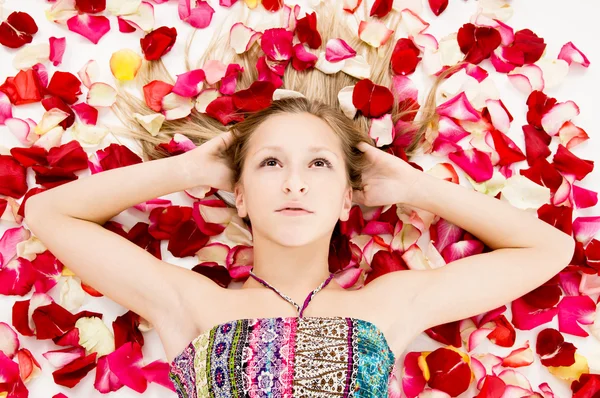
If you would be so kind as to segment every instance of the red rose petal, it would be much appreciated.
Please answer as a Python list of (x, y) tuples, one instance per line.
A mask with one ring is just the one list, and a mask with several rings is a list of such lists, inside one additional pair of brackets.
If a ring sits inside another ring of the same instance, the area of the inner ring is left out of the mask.
[(447, 8), (448, 4), (448, 0), (428, 0), (430, 8), (435, 15), (438, 16)]
[(387, 87), (374, 84), (370, 79), (362, 79), (355, 85), (352, 97), (353, 105), (362, 112), (365, 117), (373, 118), (377, 118), (387, 113), (392, 109), (394, 98), (392, 93)]
[(159, 113), (162, 109), (162, 100), (165, 96), (171, 92), (174, 86), (168, 83), (158, 80), (154, 80), (144, 86), (143, 87), (144, 99), (149, 108)]
[(19, 105), (38, 102), (43, 98), (42, 94), (43, 86), (40, 82), (37, 73), (32, 69), (24, 70), (19, 71), (15, 77), (7, 77), (4, 83), (0, 87), (0, 91), (4, 92), (8, 97), (13, 105)]
[(72, 17), (67, 20), (67, 26), (70, 31), (77, 33), (84, 37), (96, 45), (102, 37), (110, 30), (110, 23), (107, 17), (101, 15), (99, 16), (84, 14), (80, 14)]
[(126, 21), (119, 16), (117, 16), (118, 26), (120, 32), (125, 33), (131, 33), (136, 31), (136, 27), (132, 26), (128, 21)]
[(56, 384), (71, 388), (78, 384), (88, 373), (96, 367), (96, 359), (97, 353), (94, 352), (85, 357), (76, 359), (64, 367), (53, 372), (52, 374)]
[(140, 39), (140, 44), (146, 60), (157, 60), (170, 51), (176, 41), (177, 35), (177, 30), (174, 28), (170, 28), (165, 26), (161, 26)]
[(74, 104), (77, 100), (77, 96), (83, 92), (80, 90), (81, 83), (77, 77), (69, 72), (56, 71), (53, 75), (46, 90), (51, 94), (55, 95), (63, 100), (68, 104)]
[(26, 178), (26, 169), (19, 164), (12, 156), (0, 155), (0, 194), (12, 197), (16, 199), (21, 198), (26, 193), (28, 188)]
[(418, 64), (421, 59), (420, 55), (420, 51), (416, 46), (412, 40), (405, 38), (400, 38), (396, 43), (391, 58), (391, 66), (394, 73), (398, 75), (407, 75), (411, 74), (415, 71)]
[(577, 180), (581, 180), (594, 169), (594, 161), (579, 158), (567, 149), (561, 144), (559, 144), (556, 153), (553, 158), (553, 163), (557, 170), (561, 171), (568, 174), (574, 174)]
[(183, 258), (188, 256), (192, 256), (199, 250), (207, 244), (210, 238), (209, 236), (202, 233), (194, 220), (189, 220), (180, 224), (178, 229), (173, 234), (167, 246), (167, 250), (176, 257)]
[(106, 0), (75, 0), (75, 7), (79, 12), (86, 13), (98, 13), (104, 11), (106, 7)]
[(266, 10), (269, 11), (274, 12), (279, 10), (284, 5), (284, 1), (282, 0), (262, 0), (261, 3)]
[(510, 46), (503, 48), (503, 57), (509, 62), (518, 66), (522, 66), (525, 64), (533, 64), (541, 58), (546, 47), (544, 40), (528, 29), (524, 29), (515, 33), (513, 42)]
[(393, 3), (393, 0), (375, 0), (375, 1), (370, 11), (369, 17), (370, 16), (372, 17), (375, 16), (382, 19), (384, 17), (391, 11)]
[(571, 343), (564, 341), (564, 338), (560, 332), (550, 327), (539, 332), (536, 343), (536, 352), (540, 357), (541, 363), (545, 366), (551, 366), (555, 367), (560, 366), (572, 366), (575, 362), (575, 357), (576, 347)]
[(261, 48), (265, 54), (270, 60), (277, 61), (286, 61), (291, 58), (293, 45), (292, 46), (293, 33), (283, 28), (274, 28), (270, 29), (267, 29), (263, 34), (260, 41)]
[(98, 116), (98, 110), (95, 108), (87, 104), (82, 102), (76, 104), (71, 107), (84, 124), (92, 125), (96, 125)]
[(301, 43), (306, 43), (310, 48), (315, 49), (319, 48), (322, 43), (322, 39), (317, 29), (317, 17), (315, 12), (309, 13), (311, 14), (306, 14), (303, 18), (297, 19), (296, 26), (296, 32), (297, 36)]
[(18, 48), (28, 43), (32, 42), (33, 35), (38, 31), (38, 27), (32, 17), (28, 13), (15, 11), (8, 16), (5, 21), (0, 24), (0, 44), (10, 48)]
[(223, 125), (227, 125), (229, 123), (233, 121), (241, 121), (245, 118), (241, 115), (236, 113), (237, 108), (233, 105), (233, 98), (230, 96), (223, 96), (215, 99), (207, 106), (206, 110), (206, 114), (220, 121)]
[(298, 43), (293, 47), (293, 51), (292, 66), (295, 70), (302, 71), (311, 68), (315, 66), (318, 60), (317, 56), (307, 51), (302, 43)]
[(275, 88), (271, 82), (265, 81), (254, 81), (248, 89), (239, 91), (233, 94), (233, 103), (236, 108), (242, 111), (249, 112), (255, 112), (265, 108), (271, 104), (273, 95)]
[(62, 100), (58, 97), (52, 96), (54, 97), (48, 97), (44, 98), (41, 102), (45, 110), (49, 110), (55, 108), (62, 110), (70, 115), (66, 118), (58, 124), (65, 130), (73, 125), (75, 118), (75, 114), (71, 108)]
[(494, 28), (485, 26), (481, 27), (477, 27), (471, 23), (466, 23), (458, 31), (457, 39), (460, 49), (465, 55), (465, 61), (476, 64), (489, 57), (496, 48), (500, 46), (502, 38), (499, 32)]

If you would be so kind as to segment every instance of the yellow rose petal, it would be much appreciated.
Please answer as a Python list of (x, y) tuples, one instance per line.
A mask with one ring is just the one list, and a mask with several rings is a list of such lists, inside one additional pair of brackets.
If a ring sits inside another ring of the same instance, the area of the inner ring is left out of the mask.
[(122, 49), (114, 52), (110, 59), (110, 68), (113, 75), (116, 79), (124, 81), (134, 79), (138, 71), (142, 64), (142, 57), (130, 49)]

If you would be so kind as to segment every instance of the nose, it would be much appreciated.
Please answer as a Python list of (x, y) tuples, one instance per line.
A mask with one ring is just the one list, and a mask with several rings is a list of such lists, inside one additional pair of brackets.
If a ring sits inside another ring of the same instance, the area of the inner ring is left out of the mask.
[(304, 180), (296, 173), (291, 173), (285, 180), (283, 186), (283, 190), (285, 193), (294, 192), (306, 193), (308, 189), (308, 186)]

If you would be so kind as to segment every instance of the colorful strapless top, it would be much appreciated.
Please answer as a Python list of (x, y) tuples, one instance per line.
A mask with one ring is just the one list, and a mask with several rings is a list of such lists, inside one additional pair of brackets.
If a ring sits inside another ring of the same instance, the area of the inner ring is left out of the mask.
[(300, 313), (297, 317), (249, 318), (235, 320), (217, 325), (199, 335), (171, 362), (169, 376), (180, 398), (221, 397), (356, 397), (387, 397), (391, 377), (395, 369), (395, 358), (382, 331), (371, 322), (351, 317), (302, 317), (303, 312), (313, 295), (331, 280), (332, 275), (308, 296), (302, 309), (289, 298), (251, 273), (258, 280), (298, 308)]
[(382, 332), (371, 322), (349, 317), (280, 317), (270, 318), (241, 319), (218, 325), (195, 338), (171, 363), (169, 376), (180, 398), (216, 397), (387, 397), (390, 379), (395, 369), (395, 358)]

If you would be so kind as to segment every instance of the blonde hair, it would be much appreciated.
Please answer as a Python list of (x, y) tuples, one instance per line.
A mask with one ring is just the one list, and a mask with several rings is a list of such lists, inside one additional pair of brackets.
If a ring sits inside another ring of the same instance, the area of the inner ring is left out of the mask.
[[(145, 115), (154, 113), (145, 102), (117, 86), (118, 92), (117, 100), (112, 109), (127, 129), (112, 129), (115, 133), (133, 138), (141, 145), (143, 160), (151, 160), (171, 156), (168, 152), (157, 145), (167, 143), (177, 132), (186, 136), (195, 144), (199, 145), (226, 131), (231, 130), (235, 140), (225, 155), (230, 159), (234, 175), (234, 184), (239, 181), (248, 147), (249, 138), (259, 125), (272, 115), (284, 113), (309, 113), (324, 120), (341, 140), (349, 184), (354, 190), (362, 187), (361, 172), (365, 167), (365, 158), (355, 146), (361, 141), (375, 145), (368, 133), (371, 119), (358, 112), (352, 120), (342, 112), (338, 100), (338, 93), (343, 87), (355, 85), (360, 79), (342, 72), (326, 74), (315, 68), (298, 71), (289, 64), (284, 72), (282, 89), (297, 91), (306, 96), (273, 100), (270, 106), (259, 111), (244, 115), (244, 120), (233, 125), (225, 126), (215, 119), (192, 108), (190, 116), (173, 120), (165, 120), (157, 136), (150, 135), (133, 117), (134, 112)], [(314, 7), (318, 17), (318, 30), (322, 38), (322, 46), (315, 51), (323, 51), (328, 39), (343, 38), (371, 67), (370, 80), (375, 84), (390, 88), (392, 84), (390, 61), (395, 44), (394, 38), (390, 37), (385, 45), (375, 48), (359, 39), (347, 24), (340, 20), (341, 2), (325, 1)], [(404, 150), (407, 156), (412, 155), (423, 142), (428, 129), (437, 129), (436, 98), (437, 87), (448, 76), (461, 67), (460, 63), (442, 72), (436, 79), (421, 109), (410, 107), (400, 109), (396, 99), (391, 114), (394, 125), (401, 119), (408, 122), (404, 131), (397, 131), (396, 135), (410, 135)], [(255, 64), (262, 53), (256, 42), (246, 53), (236, 54), (227, 41), (229, 34), (221, 34), (226, 24), (222, 24), (220, 32), (213, 35), (206, 50), (198, 61), (199, 69), (208, 60), (218, 59), (225, 63), (238, 63), (244, 70), (238, 79), (236, 90), (246, 89), (259, 78)], [(176, 83), (160, 59), (155, 61), (144, 61), (136, 77), (137, 85), (141, 87), (157, 79), (172, 84)], [(249, 26), (250, 11), (243, 1), (230, 11), (233, 20)], [(380, 21), (393, 28), (398, 25), (399, 13), (393, 11)], [(186, 45), (185, 54), (186, 71), (192, 70), (189, 64), (189, 49), (194, 36), (195, 30)], [(364, 20), (368, 20), (367, 1), (363, 2)], [(281, 27), (287, 26), (283, 22), (284, 13), (280, 10)], [(421, 111), (421, 117), (416, 121), (416, 113)], [(230, 207), (234, 205), (225, 201)]]

